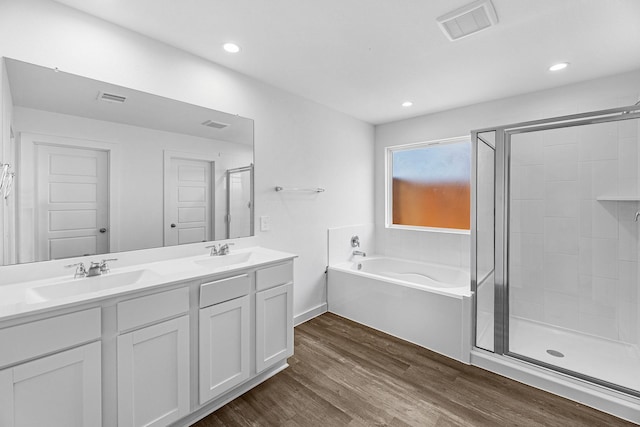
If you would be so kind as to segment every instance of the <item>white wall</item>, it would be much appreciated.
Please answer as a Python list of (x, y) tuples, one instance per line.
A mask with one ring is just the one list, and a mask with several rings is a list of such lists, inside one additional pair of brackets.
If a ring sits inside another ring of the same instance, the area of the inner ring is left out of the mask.
[[(328, 226), (373, 222), (373, 126), (184, 52), (48, 0), (22, 0), (0, 2), (0, 55), (46, 66), (186, 102), (255, 119), (255, 174), (256, 218), (267, 214), (271, 219), (271, 231), (257, 232), (261, 245), (298, 254), (295, 269), (294, 314), (303, 313), (326, 302), (324, 275)], [(300, 187), (323, 186), (327, 192), (311, 195), (274, 192), (275, 185)]]
[(441, 262), (452, 265), (469, 266), (469, 237), (464, 235), (392, 229), (386, 229), (384, 225), (385, 176), (385, 147), (468, 135), (471, 130), (494, 126), (595, 110), (631, 105), (638, 101), (640, 93), (640, 70), (633, 72), (543, 91), (497, 100), (376, 126), (375, 171), (375, 213), (377, 252), (433, 262)]

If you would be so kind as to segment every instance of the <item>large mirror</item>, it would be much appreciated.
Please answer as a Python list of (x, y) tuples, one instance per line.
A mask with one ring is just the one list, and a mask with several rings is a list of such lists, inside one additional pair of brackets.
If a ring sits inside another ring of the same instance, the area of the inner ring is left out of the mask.
[(177, 101), (4, 57), (2, 94), (3, 116), (1, 162), (5, 171), (0, 195), (2, 199), (2, 265), (133, 250), (248, 236), (254, 233), (253, 196), (253, 120)]

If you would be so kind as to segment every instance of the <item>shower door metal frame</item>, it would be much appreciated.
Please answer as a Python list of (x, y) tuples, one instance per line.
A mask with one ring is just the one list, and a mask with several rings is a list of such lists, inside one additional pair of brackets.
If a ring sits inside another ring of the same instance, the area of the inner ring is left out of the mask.
[[(640, 119), (640, 105), (636, 105), (543, 119), (475, 130), (471, 132), (473, 152), (472, 169), (472, 188), (477, 192), (477, 155), (476, 146), (478, 135), (487, 132), (495, 132), (495, 165), (494, 174), (495, 190), (494, 228), (495, 232), (494, 259), (495, 264), (494, 299), (494, 346), (493, 353), (518, 359), (580, 379), (635, 396), (640, 397), (640, 391), (634, 390), (571, 370), (566, 369), (515, 353), (509, 351), (509, 285), (508, 281), (509, 227), (509, 190), (510, 178), (509, 173), (511, 136), (516, 134), (603, 123), (634, 119)], [(477, 201), (474, 194), (472, 201), (471, 260), (471, 289), (475, 294), (477, 290)], [(474, 318), (477, 322), (477, 298), (476, 296), (473, 311)], [(473, 347), (490, 351), (476, 346), (475, 327)]]
[(250, 232), (249, 236), (253, 236), (255, 224), (254, 217), (255, 210), (254, 203), (254, 164), (252, 163), (247, 166), (230, 169), (226, 170), (226, 187), (227, 185), (226, 194), (226, 213), (225, 217), (226, 231), (226, 238), (229, 239), (231, 235), (231, 205), (231, 175), (236, 173), (249, 172), (250, 174), (250, 202), (249, 200), (250, 208)]

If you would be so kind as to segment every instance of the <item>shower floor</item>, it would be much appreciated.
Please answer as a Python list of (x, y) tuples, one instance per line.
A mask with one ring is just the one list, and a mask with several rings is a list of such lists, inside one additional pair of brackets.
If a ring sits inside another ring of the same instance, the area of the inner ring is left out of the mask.
[[(556, 327), (516, 317), (510, 317), (509, 324), (509, 352), (517, 354), (625, 387), (640, 392), (640, 362), (640, 346), (606, 339)], [(561, 353), (564, 357), (553, 356), (546, 351)]]

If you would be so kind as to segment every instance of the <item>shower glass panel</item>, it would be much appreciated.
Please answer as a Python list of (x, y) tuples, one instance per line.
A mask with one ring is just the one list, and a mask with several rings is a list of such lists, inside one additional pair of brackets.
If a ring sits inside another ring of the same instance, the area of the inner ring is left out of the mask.
[(638, 224), (635, 220), (639, 209), (638, 196), (638, 118), (507, 134), (507, 150), (510, 154), (508, 198), (509, 205), (508, 226), (508, 352), (513, 354), (640, 393), (640, 375), (629, 375), (640, 371), (638, 283)]
[(488, 128), (472, 132), (473, 154), (472, 233), (471, 283), (475, 294), (475, 348), (494, 352), (499, 357), (516, 358), (635, 396), (640, 394), (640, 350), (640, 248), (640, 105)]
[(495, 199), (495, 130), (476, 134), (473, 139), (474, 161), (474, 195), (472, 203), (475, 208), (473, 228), (477, 231), (473, 234), (474, 239), (472, 243), (476, 249), (477, 256), (474, 260), (472, 279), (476, 300), (476, 346), (490, 351), (494, 351), (494, 295), (495, 277), (494, 273), (495, 229), (495, 217), (494, 213)]
[(227, 224), (227, 238), (233, 238), (244, 237), (253, 235), (253, 230), (254, 226), (253, 219), (253, 165), (250, 166), (227, 170), (227, 212), (226, 216)]

